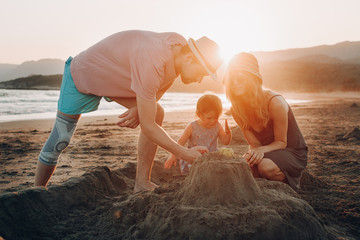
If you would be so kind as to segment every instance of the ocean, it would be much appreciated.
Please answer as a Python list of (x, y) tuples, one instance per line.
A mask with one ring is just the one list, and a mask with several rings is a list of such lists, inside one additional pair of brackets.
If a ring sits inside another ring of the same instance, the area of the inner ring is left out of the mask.
[[(16, 90), (0, 89), (0, 122), (3, 122), (32, 119), (50, 119), (55, 118), (57, 109), (57, 102), (59, 95), (59, 90)], [(166, 92), (159, 102), (164, 108), (166, 112), (185, 110), (195, 110), (197, 99), (204, 94), (202, 93), (184, 93)], [(125, 108), (114, 102), (108, 102), (102, 98), (98, 110), (94, 112), (84, 114), (84, 116), (113, 115), (118, 115), (125, 111)], [(229, 109), (231, 105), (224, 94), (216, 94), (222, 101), (224, 109)], [(300, 100), (286, 99), (290, 104), (307, 101), (305, 100)]]

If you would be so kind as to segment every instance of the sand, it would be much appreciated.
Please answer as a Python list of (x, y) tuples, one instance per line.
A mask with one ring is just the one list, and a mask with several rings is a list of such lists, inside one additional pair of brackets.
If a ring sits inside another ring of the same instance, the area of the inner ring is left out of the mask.
[[(313, 102), (292, 105), (295, 116), (309, 146), (309, 161), (307, 169), (303, 175), (301, 189), (297, 194), (285, 184), (247, 177), (242, 181), (238, 180), (246, 170), (234, 171), (241, 162), (240, 155), (248, 148), (238, 130), (233, 128), (234, 138), (230, 144), (237, 157), (220, 168), (216, 168), (216, 161), (201, 161), (193, 167), (188, 177), (179, 176), (177, 169), (165, 170), (162, 165), (169, 155), (166, 151), (159, 149), (153, 169), (152, 180), (160, 186), (152, 193), (132, 194), (136, 165), (136, 149), (138, 129), (133, 130), (117, 128), (117, 116), (83, 117), (69, 147), (65, 150), (48, 188), (34, 188), (33, 183), (38, 153), (49, 134), (54, 120), (19, 121), (0, 124), (0, 237), (7, 239), (200, 239), (285, 239), (290, 236), (298, 236), (291, 239), (360, 239), (360, 187), (359, 148), (360, 140), (358, 134), (360, 111), (360, 97), (336, 98), (317, 95)], [(192, 111), (166, 113), (164, 127), (171, 137), (177, 138), (188, 123), (195, 119)], [(228, 119), (231, 127), (236, 126), (231, 117), (224, 115), (220, 120)], [(253, 227), (247, 227), (249, 222)]]

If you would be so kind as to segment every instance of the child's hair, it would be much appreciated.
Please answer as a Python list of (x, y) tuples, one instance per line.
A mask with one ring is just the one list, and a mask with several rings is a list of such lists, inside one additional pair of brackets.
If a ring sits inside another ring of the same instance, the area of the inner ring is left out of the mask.
[(210, 112), (210, 111), (214, 111), (220, 116), (222, 112), (222, 103), (220, 99), (220, 98), (215, 95), (210, 94), (206, 94), (199, 98), (196, 108), (196, 113), (197, 115)]

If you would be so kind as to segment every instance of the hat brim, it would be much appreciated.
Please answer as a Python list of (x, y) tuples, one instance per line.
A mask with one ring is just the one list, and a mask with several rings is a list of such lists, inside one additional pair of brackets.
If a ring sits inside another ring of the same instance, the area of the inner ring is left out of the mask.
[(260, 73), (256, 72), (253, 71), (247, 68), (243, 67), (232, 67), (231, 69), (235, 70), (240, 73), (241, 72), (243, 72), (250, 73), (250, 74), (255, 76), (261, 79), (262, 81), (262, 77)]
[(240, 72), (243, 71), (241, 72), (246, 72), (251, 74), (257, 77), (261, 80), (262, 80), (262, 76), (258, 73), (252, 71), (246, 70), (240, 70)]
[(190, 38), (188, 41), (188, 44), (190, 49), (198, 60), (202, 65), (211, 78), (215, 81), (217, 81), (217, 77), (216, 73), (213, 72), (209, 70), (209, 69), (206, 65), (205, 61), (204, 60), (201, 56), (201, 55), (198, 51), (195, 45), (196, 44), (194, 40), (195, 39)]

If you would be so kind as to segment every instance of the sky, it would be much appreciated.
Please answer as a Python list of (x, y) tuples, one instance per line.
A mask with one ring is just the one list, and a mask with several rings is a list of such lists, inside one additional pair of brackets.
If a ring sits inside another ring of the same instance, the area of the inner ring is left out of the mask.
[(106, 37), (116, 32), (133, 29), (147, 30), (158, 32), (177, 32), (185, 37), (197, 39), (206, 36), (216, 41), (219, 45), (225, 59), (236, 53), (246, 51), (269, 51), (293, 48), (311, 47), (325, 44), (330, 45), (345, 41), (360, 41), (360, 0), (183, 0), (75, 0), (0, 0), (0, 63), (20, 64), (25, 61), (53, 58), (65, 59), (69, 56), (74, 56)]

